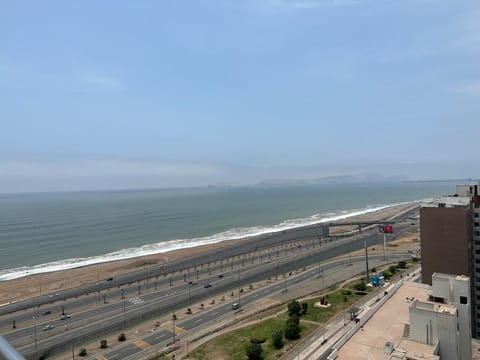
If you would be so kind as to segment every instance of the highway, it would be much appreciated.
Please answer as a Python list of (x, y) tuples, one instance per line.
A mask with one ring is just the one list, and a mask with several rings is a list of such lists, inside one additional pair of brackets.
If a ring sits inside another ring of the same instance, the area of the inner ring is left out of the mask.
[[(184, 269), (178, 264), (169, 264), (168, 269), (176, 268), (175, 272), (159, 274), (159, 269), (146, 269), (140, 272), (153, 277), (139, 279), (137, 273), (68, 291), (51, 296), (47, 295), (28, 301), (14, 304), (0, 308), (3, 314), (0, 318), (0, 331), (5, 338), (10, 341), (28, 358), (36, 358), (35, 354), (45, 354), (68, 350), (73, 343), (80, 343), (132, 325), (155, 316), (164, 315), (176, 308), (184, 307), (220, 293), (243, 287), (260, 280), (277, 275), (284, 274), (314, 264), (319, 264), (334, 257), (362, 248), (365, 240), (369, 245), (378, 244), (380, 238), (375, 231), (333, 241), (309, 237), (308, 241), (302, 237), (290, 243), (283, 243), (277, 239), (274, 246), (260, 249), (257, 245), (252, 252), (239, 254), (233, 251), (234, 256), (225, 257), (227, 251), (217, 252), (217, 258), (211, 256), (204, 258), (204, 262)], [(195, 328), (195, 323), (203, 323), (215, 320), (192, 317), (192, 325), (187, 321), (183, 326), (188, 330)], [(216, 306), (217, 316), (222, 316), (230, 311), (229, 305), (220, 306)], [(158, 341), (167, 341), (169, 331), (160, 331), (150, 336), (159, 336)], [(71, 319), (59, 320), (62, 310), (71, 315)], [(397, 225), (397, 234), (409, 225)], [(46, 325), (53, 325), (53, 329), (42, 331)], [(203, 288), (207, 283), (211, 284), (212, 288)], [(131, 282), (123, 282), (127, 279), (138, 279)], [(250, 299), (248, 294), (242, 302)], [(47, 310), (52, 313), (42, 316)], [(77, 295), (70, 297), (66, 296), (73, 293)], [(11, 328), (15, 320), (16, 328)]]
[[(232, 304), (239, 301), (236, 296), (232, 298), (228, 301), (210, 309), (198, 313), (176, 323), (176, 327), (186, 331), (181, 335), (177, 334), (176, 339), (178, 341), (185, 336), (189, 336), (200, 333), (204, 329), (217, 326), (223, 319), (235, 319), (236, 316), (241, 316), (244, 309), (253, 309), (258, 300), (267, 298), (274, 299), (286, 291), (291, 291), (295, 288), (301, 287), (304, 283), (310, 283), (319, 279), (316, 266), (300, 273), (285, 284), (282, 280), (274, 282), (245, 295), (240, 297), (240, 301), (242, 305), (242, 310), (238, 311), (232, 311)], [(173, 343), (173, 332), (165, 329), (161, 329), (151, 334), (145, 335), (138, 341), (103, 352), (101, 357), (92, 357), (92, 359), (136, 359), (144, 356), (144, 350), (153, 347), (161, 349)], [(334, 283), (350, 277), (359, 272), (364, 266), (364, 257), (355, 257), (351, 259), (352, 261), (352, 266), (346, 266), (348, 262), (346, 259), (342, 259), (330, 262), (324, 265), (323, 275), (330, 280), (325, 282), (325, 288)], [(370, 260), (375, 266), (404, 258), (406, 254), (397, 254), (389, 257), (387, 261), (383, 261), (383, 256), (372, 256)], [(142, 347), (136, 344), (142, 344)]]

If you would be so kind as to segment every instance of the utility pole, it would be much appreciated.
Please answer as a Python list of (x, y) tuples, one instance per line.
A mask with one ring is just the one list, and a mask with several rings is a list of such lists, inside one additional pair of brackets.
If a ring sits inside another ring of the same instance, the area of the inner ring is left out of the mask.
[(384, 233), (383, 236), (383, 248), (384, 256), (384, 260), (386, 260), (386, 233)]
[(365, 245), (365, 252), (366, 268), (366, 282), (368, 285), (369, 281), (369, 274), (368, 257), (368, 252), (367, 241), (366, 239), (364, 243)]
[(175, 325), (176, 315), (173, 307), (172, 312), (172, 320), (173, 340), (173, 344), (175, 347), (176, 336)]

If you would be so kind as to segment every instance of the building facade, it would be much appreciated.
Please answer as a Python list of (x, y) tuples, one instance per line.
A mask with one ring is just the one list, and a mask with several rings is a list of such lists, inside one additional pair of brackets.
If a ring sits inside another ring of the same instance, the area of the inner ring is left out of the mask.
[(455, 195), (443, 197), (428, 205), (421, 208), (420, 213), (420, 228), (422, 271), (422, 283), (432, 284), (431, 280), (434, 272), (470, 276), (470, 296), (472, 300), (471, 313), (472, 335), (476, 338), (480, 338), (480, 198), (478, 194), (478, 184), (457, 185)]

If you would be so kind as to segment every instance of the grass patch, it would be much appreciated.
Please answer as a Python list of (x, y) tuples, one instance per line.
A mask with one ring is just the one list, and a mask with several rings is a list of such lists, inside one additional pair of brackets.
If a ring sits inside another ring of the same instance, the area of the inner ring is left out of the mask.
[[(302, 315), (302, 319), (324, 323), (337, 314), (349, 308), (353, 303), (364, 295), (357, 294), (353, 287), (355, 284), (351, 284), (348, 289), (339, 289), (328, 294), (327, 300), (331, 305), (329, 308), (323, 308), (315, 307), (314, 304), (320, 301), (321, 297), (309, 300), (308, 301), (308, 314)], [(372, 288), (368, 287), (365, 293), (370, 292)]]
[[(269, 360), (277, 359), (279, 355), (285, 353), (291, 343), (297, 342), (284, 339), (285, 348), (278, 350), (273, 347), (271, 336), (273, 332), (279, 329), (283, 329), (286, 321), (277, 317), (265, 320), (259, 323), (224, 334), (204, 344), (189, 354), (189, 357), (196, 360), (207, 360), (213, 358), (219, 358), (235, 360), (246, 360), (245, 349), (245, 345), (250, 342), (250, 338), (252, 334), (265, 337), (266, 341), (262, 344), (264, 359)], [(313, 324), (300, 322), (301, 332), (302, 337), (306, 336), (317, 327)]]
[[(274, 360), (287, 352), (298, 340), (292, 341), (284, 339), (284, 346), (282, 350), (275, 349), (272, 343), (272, 333), (277, 330), (285, 328), (285, 323), (288, 316), (287, 310), (273, 318), (265, 320), (253, 325), (233, 331), (215, 338), (199, 347), (194, 351), (190, 353), (190, 358), (197, 360), (207, 360), (213, 358), (235, 360), (246, 360), (245, 346), (250, 340), (251, 336), (262, 337), (267, 340), (261, 345), (263, 350), (263, 358), (266, 360)], [(357, 300), (363, 296), (356, 293), (354, 287), (355, 283), (351, 283), (348, 288), (338, 288), (336, 285), (331, 292), (323, 296), (327, 297), (327, 301), (333, 306), (326, 308), (320, 308), (314, 307), (315, 303), (320, 301), (320, 297), (306, 301), (308, 304), (308, 313), (301, 316), (300, 324), (301, 330), (301, 339), (307, 336), (319, 326), (303, 320), (325, 323), (337, 314), (347, 309)], [(372, 291), (372, 288), (368, 287), (365, 293)]]

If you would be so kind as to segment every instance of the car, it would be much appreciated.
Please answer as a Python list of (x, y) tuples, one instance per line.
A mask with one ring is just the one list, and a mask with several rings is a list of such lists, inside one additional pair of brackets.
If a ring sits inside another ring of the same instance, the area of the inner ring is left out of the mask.
[(236, 310), (240, 308), (241, 306), (241, 304), (239, 303), (233, 303), (231, 308), (233, 309), (231, 310)]
[(52, 313), (50, 312), (52, 311), (48, 310), (44, 312), (43, 315), (48, 315)]
[(63, 314), (62, 316), (61, 314), (60, 320), (62, 320), (69, 319), (71, 316), (67, 314)]
[(204, 288), (208, 288), (212, 287), (212, 285), (208, 283), (204, 285)]
[(224, 276), (225, 275), (222, 274), (218, 275), (218, 278), (223, 278)]
[(49, 324), (43, 327), (44, 332), (45, 331), (49, 330), (54, 328), (54, 326), (50, 324)]

